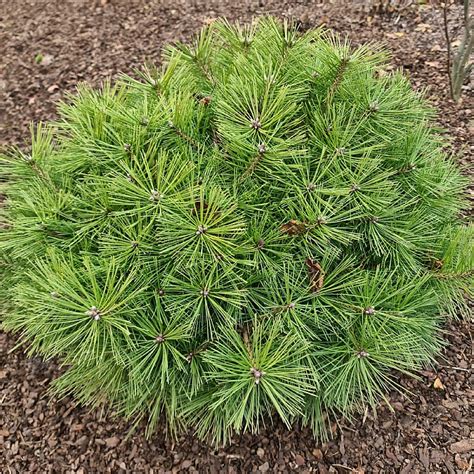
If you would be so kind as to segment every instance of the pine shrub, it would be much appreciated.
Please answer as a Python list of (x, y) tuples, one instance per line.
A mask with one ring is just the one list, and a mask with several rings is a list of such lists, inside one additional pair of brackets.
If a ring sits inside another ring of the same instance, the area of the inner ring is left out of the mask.
[(165, 49), (163, 70), (148, 66), (133, 77), (124, 76), (98, 90), (83, 85), (60, 106), (58, 121), (34, 129), (30, 152), (16, 150), (2, 157), (5, 223), (1, 238), (4, 313), (3, 328), (19, 333), (28, 350), (48, 358), (58, 357), (68, 369), (53, 385), (54, 392), (93, 406), (104, 405), (133, 420), (146, 419), (150, 432), (163, 419), (172, 433), (189, 428), (217, 443), (226, 442), (232, 432), (257, 431), (262, 424), (279, 418), (289, 425), (300, 421), (321, 434), (328, 414), (348, 414), (374, 404), (398, 386), (396, 373), (410, 373), (431, 362), (442, 344), (441, 334), (445, 319), (468, 311), (464, 296), (472, 290), (472, 227), (462, 221), (465, 180), (443, 150), (444, 144), (433, 124), (433, 111), (402, 74), (387, 72), (385, 53), (373, 45), (356, 47), (320, 29), (299, 33), (292, 25), (268, 17), (245, 27), (218, 21), (203, 30), (191, 46), (180, 44)]

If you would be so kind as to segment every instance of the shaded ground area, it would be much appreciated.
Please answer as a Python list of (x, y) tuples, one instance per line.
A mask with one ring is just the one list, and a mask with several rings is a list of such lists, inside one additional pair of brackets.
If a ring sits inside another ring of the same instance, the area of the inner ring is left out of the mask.
[[(413, 393), (408, 400), (390, 393), (391, 409), (382, 405), (376, 414), (369, 412), (361, 415), (351, 422), (341, 420), (332, 427), (334, 440), (323, 444), (315, 442), (310, 432), (296, 428), (291, 431), (280, 425), (270, 426), (259, 435), (236, 437), (231, 447), (215, 450), (198, 441), (190, 433), (174, 443), (158, 433), (148, 441), (140, 429), (127, 440), (128, 426), (121, 420), (76, 406), (71, 399), (51, 402), (46, 393), (49, 382), (61, 372), (56, 363), (26, 358), (20, 350), (10, 353), (17, 339), (0, 332), (0, 471), (9, 473), (42, 472), (78, 473), (127, 472), (350, 472), (455, 473), (469, 471), (472, 465), (470, 455), (474, 447), (474, 397), (472, 369), (472, 322), (452, 324), (447, 330), (448, 345), (436, 369), (423, 371), (418, 381), (402, 378), (399, 382)], [(203, 24), (218, 16), (246, 20), (263, 13), (297, 18), (303, 28), (323, 24), (349, 35), (355, 43), (372, 40), (385, 42), (393, 56), (392, 67), (401, 67), (410, 75), (416, 89), (428, 89), (427, 96), (440, 110), (440, 123), (452, 137), (452, 146), (468, 173), (473, 173), (472, 114), (474, 104), (470, 87), (466, 85), (463, 101), (455, 106), (447, 97), (448, 89), (445, 74), (445, 45), (441, 28), (442, 14), (436, 7), (410, 8), (378, 16), (359, 4), (319, 4), (306, 1), (296, 2), (274, 1), (246, 2), (193, 0), (170, 3), (109, 0), (59, 1), (55, 2), (14, 0), (1, 3), (0, 41), (2, 45), (0, 89), (3, 108), (0, 135), (2, 144), (27, 144), (29, 122), (55, 118), (55, 103), (81, 79), (97, 84), (107, 77), (130, 71), (147, 61), (158, 62), (161, 48), (167, 41), (186, 40)], [(453, 8), (449, 16), (454, 27), (460, 12)]]

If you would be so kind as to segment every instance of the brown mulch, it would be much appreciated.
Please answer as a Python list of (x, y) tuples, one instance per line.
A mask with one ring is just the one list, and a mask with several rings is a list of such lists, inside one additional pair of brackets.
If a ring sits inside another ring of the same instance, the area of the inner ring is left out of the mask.
[[(123, 420), (78, 406), (70, 399), (51, 401), (46, 394), (49, 382), (62, 371), (55, 362), (26, 358), (20, 349), (10, 353), (16, 342), (16, 337), (0, 332), (0, 472), (10, 473), (197, 472), (307, 472), (462, 473), (471, 470), (474, 445), (474, 397), (472, 367), (472, 322), (455, 322), (447, 328), (447, 346), (436, 368), (421, 372), (419, 380), (401, 378), (399, 382), (411, 392), (409, 399), (390, 393), (391, 409), (382, 404), (376, 413), (367, 412), (351, 422), (342, 420), (333, 425), (334, 440), (323, 444), (316, 442), (309, 431), (296, 427), (291, 431), (277, 423), (257, 436), (247, 435), (235, 438), (231, 446), (216, 450), (199, 441), (189, 433), (173, 443), (158, 432), (148, 441), (140, 429), (127, 439), (128, 426)], [(0, 91), (3, 108), (0, 141), (6, 145), (23, 145), (28, 142), (29, 122), (55, 118), (55, 103), (67, 91), (73, 91), (76, 83), (85, 80), (97, 85), (107, 77), (130, 71), (147, 61), (158, 62), (161, 48), (167, 41), (186, 40), (204, 23), (218, 16), (244, 20), (267, 13), (299, 19), (303, 28), (324, 24), (351, 37), (355, 43), (372, 40), (384, 42), (393, 55), (392, 64), (410, 74), (415, 89), (426, 89), (430, 101), (440, 109), (439, 121), (452, 138), (452, 147), (468, 173), (472, 173), (474, 103), (470, 86), (466, 84), (462, 101), (456, 105), (449, 101), (445, 70), (445, 45), (441, 26), (442, 16), (438, 6), (409, 7), (389, 14), (373, 14), (363, 3), (319, 4), (308, 1), (217, 1), (195, 0), (168, 2), (128, 0), (36, 1), (12, 0), (3, 3), (0, 18), (1, 70)], [(455, 27), (460, 11), (454, 6), (450, 12), (450, 23)]]

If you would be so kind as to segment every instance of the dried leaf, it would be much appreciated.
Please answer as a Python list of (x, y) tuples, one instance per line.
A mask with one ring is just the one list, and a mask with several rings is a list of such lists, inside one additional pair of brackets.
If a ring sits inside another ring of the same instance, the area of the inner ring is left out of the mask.
[(323, 453), (320, 448), (316, 448), (314, 449), (313, 449), (312, 453), (316, 460), (317, 461), (319, 461), (323, 459)]
[(472, 465), (472, 458), (469, 462), (461, 457), (458, 453), (455, 456), (455, 462), (458, 468), (460, 469), (464, 472), (470, 472)]
[(435, 382), (434, 380), (433, 386), (434, 388), (440, 390), (444, 390), (445, 388), (445, 387), (441, 381), (439, 377), (436, 377)]
[(394, 39), (405, 36), (405, 33), (403, 32), (395, 32), (391, 33), (385, 33), (385, 36), (391, 39)]
[(303, 222), (301, 222), (293, 219), (280, 226), (281, 233), (282, 232), (289, 235), (299, 235), (305, 232), (306, 230), (306, 224)]
[(305, 261), (308, 270), (310, 282), (310, 287), (312, 292), (317, 292), (323, 287), (325, 274), (322, 268), (318, 262), (316, 262), (310, 258), (307, 258)]
[(426, 32), (428, 32), (432, 31), (432, 28), (430, 24), (424, 23), (420, 23), (415, 27), (415, 31)]
[(474, 439), (466, 438), (465, 438), (450, 445), (449, 450), (453, 453), (458, 454), (462, 453), (471, 452), (474, 450)]
[(208, 17), (204, 19), (203, 22), (206, 25), (210, 25), (218, 20), (216, 19), (218, 18), (212, 17)]
[(201, 97), (200, 102), (199, 100), (200, 104), (205, 105), (205, 106), (209, 105), (212, 99), (210, 96), (206, 96), (202, 98)]
[(105, 444), (108, 446), (106, 447), (112, 448), (116, 447), (120, 444), (120, 440), (118, 437), (114, 436), (115, 437), (106, 438), (105, 440)]
[(299, 454), (296, 454), (295, 457), (295, 464), (296, 462), (297, 466), (301, 466), (305, 465), (305, 461), (304, 457)]

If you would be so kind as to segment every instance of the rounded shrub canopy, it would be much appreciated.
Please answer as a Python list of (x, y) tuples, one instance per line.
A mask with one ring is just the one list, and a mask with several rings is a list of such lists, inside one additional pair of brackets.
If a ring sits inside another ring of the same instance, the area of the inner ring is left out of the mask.
[(35, 130), (30, 153), (16, 151), (3, 158), (7, 223), (1, 235), (5, 306), (3, 328), (20, 333), (30, 352), (61, 359), (69, 369), (54, 383), (54, 391), (93, 405), (105, 404), (131, 419), (145, 418), (151, 430), (163, 419), (172, 430), (191, 428), (221, 444), (232, 432), (257, 431), (263, 422), (280, 417), (288, 426), (300, 419), (321, 434), (327, 412), (346, 414), (372, 404), (394, 387), (393, 370), (408, 373), (431, 361), (440, 346), (440, 329), (446, 316), (460, 314), (465, 308), (463, 294), (472, 290), (472, 228), (459, 220), (465, 183), (455, 165), (444, 156), (443, 143), (430, 124), (432, 112), (402, 74), (386, 72), (386, 55), (373, 45), (357, 47), (318, 29), (302, 34), (288, 24), (267, 17), (248, 27), (217, 21), (202, 31), (192, 46), (178, 44), (166, 50), (163, 70), (147, 67), (134, 77), (123, 77), (113, 86), (106, 84), (98, 91), (83, 85), (59, 107), (60, 120)]

